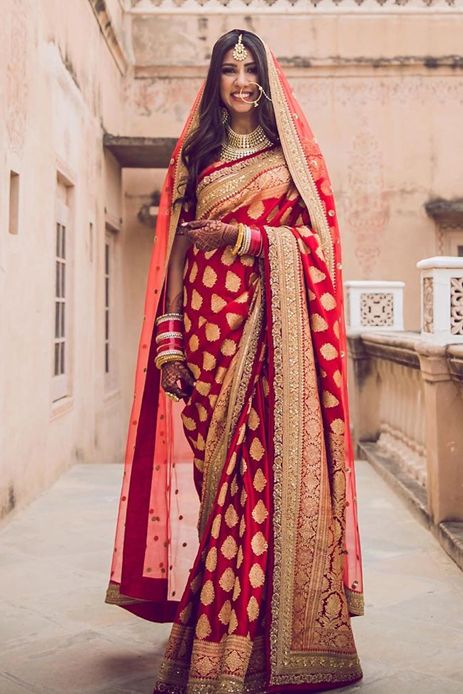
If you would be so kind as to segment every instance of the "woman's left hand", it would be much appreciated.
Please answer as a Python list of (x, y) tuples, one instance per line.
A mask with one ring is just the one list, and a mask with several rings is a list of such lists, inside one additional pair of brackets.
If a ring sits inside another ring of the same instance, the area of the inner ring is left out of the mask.
[(194, 220), (186, 223), (184, 227), (180, 226), (185, 230), (185, 235), (201, 250), (206, 251), (229, 245), (233, 246), (236, 242), (238, 231), (238, 227), (234, 225), (224, 223), (218, 220)]

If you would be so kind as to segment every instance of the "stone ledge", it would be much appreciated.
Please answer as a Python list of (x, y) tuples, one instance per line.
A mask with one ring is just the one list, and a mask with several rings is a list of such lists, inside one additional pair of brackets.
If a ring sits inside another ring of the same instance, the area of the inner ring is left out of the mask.
[(358, 443), (357, 448), (358, 457), (368, 461), (376, 471), (398, 495), (412, 513), (425, 527), (429, 529), (439, 542), (442, 547), (462, 571), (463, 569), (463, 521), (449, 521), (441, 522), (438, 526), (434, 525), (427, 509), (427, 497), (426, 490), (414, 480), (406, 474), (392, 458), (384, 455), (378, 448), (376, 442), (363, 441)]
[(375, 442), (362, 441), (357, 444), (359, 457), (367, 460), (384, 480), (393, 488), (406, 504), (409, 509), (415, 516), (425, 527), (430, 528), (431, 524), (431, 519), (427, 509), (427, 496), (426, 491), (417, 481), (413, 479), (403, 471), (398, 463), (390, 457), (381, 452)]

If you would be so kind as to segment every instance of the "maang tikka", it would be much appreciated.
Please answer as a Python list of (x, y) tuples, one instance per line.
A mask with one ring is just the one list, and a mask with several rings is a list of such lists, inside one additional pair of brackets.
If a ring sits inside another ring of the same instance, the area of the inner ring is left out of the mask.
[(233, 51), (233, 58), (238, 61), (243, 61), (248, 57), (248, 52), (246, 48), (242, 42), (242, 34), (239, 34), (238, 42), (235, 45)]

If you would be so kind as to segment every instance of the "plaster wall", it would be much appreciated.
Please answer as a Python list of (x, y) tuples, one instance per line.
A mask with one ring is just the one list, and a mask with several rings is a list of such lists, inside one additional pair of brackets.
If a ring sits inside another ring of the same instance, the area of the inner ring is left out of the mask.
[[(107, 387), (104, 375), (104, 240), (107, 219), (121, 220), (121, 176), (118, 164), (103, 155), (102, 138), (105, 129), (116, 133), (124, 129), (123, 87), (122, 74), (101, 32), (91, 5), (87, 0), (66, 3), (66, 12), (60, 0), (4, 0), (1, 10), (0, 33), (0, 281), (0, 323), (1, 327), (0, 382), (0, 517), (23, 505), (45, 488), (67, 467), (75, 462), (113, 462), (122, 458), (126, 421), (122, 413), (120, 389)], [(67, 203), (66, 369), (70, 378), (66, 396), (53, 402), (53, 356), (55, 283), (56, 211), (57, 198)], [(19, 214), (17, 234), (9, 233), (10, 171), (19, 174)], [(115, 322), (121, 305), (116, 303), (113, 312)]]

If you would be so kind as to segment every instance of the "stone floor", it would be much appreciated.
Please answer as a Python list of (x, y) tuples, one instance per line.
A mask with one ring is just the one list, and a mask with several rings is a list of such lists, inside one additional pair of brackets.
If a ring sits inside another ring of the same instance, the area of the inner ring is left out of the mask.
[[(121, 471), (120, 466), (75, 466), (34, 503), (11, 520), (0, 533), (0, 589), (3, 596), (0, 620), (0, 694), (42, 693), (47, 694), (149, 694), (170, 626), (150, 624), (103, 602), (111, 550)], [(365, 675), (362, 683), (342, 691), (375, 694), (461, 694), (463, 690), (463, 574), (366, 463), (358, 463), (360, 518), (364, 550), (367, 616), (352, 620)]]

